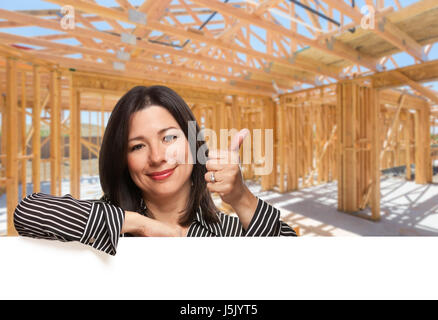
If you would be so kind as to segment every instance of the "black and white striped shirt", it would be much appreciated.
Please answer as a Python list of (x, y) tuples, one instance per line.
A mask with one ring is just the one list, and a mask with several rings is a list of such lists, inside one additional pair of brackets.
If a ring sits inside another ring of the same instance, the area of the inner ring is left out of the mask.
[[(120, 233), (124, 222), (124, 210), (103, 200), (77, 200), (68, 194), (62, 197), (54, 196), (42, 193), (34, 193), (24, 198), (17, 206), (14, 215), (14, 224), (19, 235), (35, 238), (65, 241), (78, 241), (115, 256), (119, 237), (124, 235)], [(280, 215), (279, 210), (259, 198), (256, 211), (247, 230), (243, 229), (238, 217), (228, 215), (221, 212), (218, 213), (219, 223), (208, 224), (204, 219), (200, 208), (196, 213), (195, 219), (190, 226), (187, 235), (189, 237), (225, 237), (244, 236), (248, 237), (265, 236), (296, 236), (295, 231), (288, 225), (279, 219)]]

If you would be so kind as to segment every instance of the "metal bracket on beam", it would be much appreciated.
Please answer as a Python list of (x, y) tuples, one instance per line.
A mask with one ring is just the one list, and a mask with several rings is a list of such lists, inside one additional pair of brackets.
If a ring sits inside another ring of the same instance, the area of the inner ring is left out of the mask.
[(272, 85), (278, 96), (279, 95), (280, 95), (284, 93), (284, 91), (278, 87), (277, 82), (276, 84), (275, 80), (272, 80)]
[(335, 41), (336, 41), (334, 37), (330, 37), (330, 39), (326, 39), (326, 45), (329, 50), (333, 50)]
[(315, 78), (315, 82), (316, 86), (320, 86), (324, 84), (323, 83), (319, 78), (319, 76), (316, 76)]
[(128, 13), (129, 15), (129, 20), (134, 23), (145, 25), (146, 25), (147, 19), (147, 17), (145, 13), (137, 11), (138, 10), (129, 9)]
[(113, 69), (117, 71), (125, 71), (126, 69), (125, 64), (121, 62), (118, 62), (114, 61), (113, 64)]
[(244, 79), (247, 80), (251, 80), (252, 73), (250, 71), (248, 74), (244, 76)]
[(137, 40), (135, 35), (127, 33), (122, 33), (121, 36), (121, 42), (126, 43), (132, 45), (136, 45), (136, 40)]
[(378, 20), (377, 26), (379, 30), (379, 31), (384, 32), (385, 30), (386, 19), (387, 18), (383, 17), (382, 18)]
[(290, 56), (287, 60), (292, 64), (294, 64), (296, 60), (296, 53), (293, 53), (292, 56)]
[(271, 63), (265, 64), (264, 72), (270, 73), (273, 63), (274, 62), (269, 62)]
[(120, 50), (116, 52), (116, 56), (119, 60), (128, 61), (130, 60), (131, 56), (129, 52), (125, 52)]

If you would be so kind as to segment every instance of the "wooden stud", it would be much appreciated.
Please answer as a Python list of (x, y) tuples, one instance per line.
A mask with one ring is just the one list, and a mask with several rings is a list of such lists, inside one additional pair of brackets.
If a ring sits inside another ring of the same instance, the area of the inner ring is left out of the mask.
[(80, 92), (75, 89), (73, 85), (73, 75), (70, 73), (68, 77), (69, 81), (70, 115), (70, 135), (69, 139), (70, 183), (70, 192), (73, 197), (79, 199), (80, 197), (80, 186), (81, 164), (81, 152), (80, 137), (81, 133), (80, 122)]
[(25, 198), (27, 194), (27, 158), (24, 157), (27, 153), (26, 125), (26, 106), (27, 102), (26, 93), (26, 74), (23, 70), (21, 73), (21, 117), (20, 126), (21, 130), (20, 134), (21, 140), (21, 152), (22, 156), (21, 163), (21, 198)]
[(50, 177), (51, 187), (51, 194), (59, 196), (61, 195), (61, 188), (60, 166), (61, 162), (60, 147), (60, 141), (61, 133), (60, 126), (61, 122), (60, 115), (60, 76), (58, 70), (52, 70), (50, 73), (50, 106), (51, 110), (50, 133), (50, 171), (51, 179)]
[(18, 178), (17, 174), (18, 170), (18, 156), (17, 158), (18, 148), (17, 140), (18, 132), (18, 118), (17, 95), (17, 75), (16, 60), (12, 58), (7, 58), (6, 65), (6, 80), (7, 84), (6, 93), (6, 136), (6, 195), (7, 217), (7, 236), (15, 236), (17, 233), (14, 227), (13, 218), (14, 210), (18, 203)]
[(279, 110), (278, 114), (279, 114), (278, 124), (279, 132), (279, 147), (278, 151), (279, 157), (279, 168), (280, 166), (279, 174), (280, 172), (279, 181), (279, 190), (282, 194), (285, 190), (284, 180), (285, 176), (285, 149), (286, 141), (285, 118), (285, 108), (284, 101), (285, 97), (281, 97), (280, 100), (281, 102), (278, 108)]
[(379, 93), (380, 93), (378, 89), (372, 88), (370, 91), (370, 99), (368, 107), (370, 111), (370, 116), (371, 130), (370, 134), (371, 143), (370, 166), (370, 178), (372, 182), (371, 188), (370, 203), (371, 208), (372, 212), (372, 220), (376, 221), (380, 219), (381, 215), (380, 208), (380, 202), (381, 198), (380, 189), (380, 127), (379, 117), (380, 107)]
[[(374, 88), (364, 87), (350, 81), (343, 81), (337, 85), (337, 93), (338, 103), (337, 107), (338, 145), (338, 210), (350, 213), (354, 213), (358, 216), (374, 220), (380, 220), (380, 169), (379, 165), (380, 149), (380, 140), (378, 116), (379, 112), (379, 101)], [(371, 216), (361, 213), (360, 209), (365, 207), (369, 201), (371, 205)]]
[(32, 114), (32, 126), (33, 130), (32, 143), (32, 152), (33, 156), (32, 165), (32, 176), (33, 192), (36, 193), (40, 192), (40, 186), (41, 178), (40, 174), (41, 166), (41, 89), (40, 72), (40, 68), (37, 64), (33, 69), (33, 94), (34, 100)]

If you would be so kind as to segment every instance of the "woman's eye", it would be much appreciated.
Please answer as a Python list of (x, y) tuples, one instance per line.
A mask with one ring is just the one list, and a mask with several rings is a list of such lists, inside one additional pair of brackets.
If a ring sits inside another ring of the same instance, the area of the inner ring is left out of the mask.
[(172, 141), (177, 139), (177, 136), (175, 135), (168, 135), (163, 138), (164, 142), (172, 142)]
[(133, 151), (141, 149), (143, 146), (142, 144), (138, 144), (136, 145), (132, 147), (131, 146), (131, 151)]

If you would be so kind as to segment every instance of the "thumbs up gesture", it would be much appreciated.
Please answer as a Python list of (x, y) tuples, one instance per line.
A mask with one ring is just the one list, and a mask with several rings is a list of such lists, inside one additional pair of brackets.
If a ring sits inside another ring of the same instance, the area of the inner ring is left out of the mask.
[(210, 150), (207, 163), (206, 162), (207, 173), (205, 174), (205, 178), (209, 191), (218, 193), (222, 200), (233, 207), (235, 209), (241, 206), (239, 203), (245, 195), (249, 192), (243, 180), (239, 165), (239, 151), (244, 139), (249, 133), (249, 129), (243, 129), (233, 137), (229, 150)]

